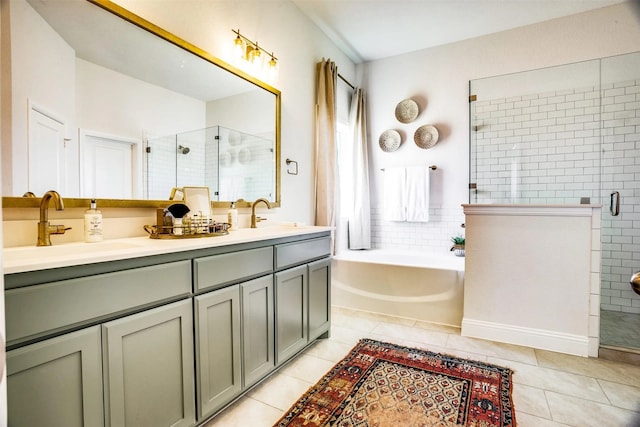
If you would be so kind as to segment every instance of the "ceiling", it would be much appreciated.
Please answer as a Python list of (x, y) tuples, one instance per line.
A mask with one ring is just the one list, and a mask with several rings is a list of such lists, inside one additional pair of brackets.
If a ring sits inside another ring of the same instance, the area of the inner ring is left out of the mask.
[(38, 13), (74, 50), (77, 57), (120, 73), (187, 96), (204, 101), (215, 100), (255, 90), (256, 86), (229, 72), (126, 21), (85, 0), (26, 0)]
[(625, 0), (292, 0), (354, 63), (366, 62), (497, 32), (620, 3)]

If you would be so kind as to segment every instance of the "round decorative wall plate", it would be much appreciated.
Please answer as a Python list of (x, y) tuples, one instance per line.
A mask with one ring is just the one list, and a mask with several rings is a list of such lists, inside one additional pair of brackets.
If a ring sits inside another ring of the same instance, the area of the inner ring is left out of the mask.
[(228, 141), (230, 145), (235, 146), (240, 145), (242, 141), (241, 136), (238, 132), (232, 131), (228, 133)]
[(390, 129), (385, 131), (380, 135), (379, 140), (379, 144), (382, 150), (386, 152), (391, 152), (396, 151), (399, 147), (401, 143), (401, 137), (399, 133), (395, 130)]
[(434, 147), (438, 141), (439, 135), (438, 129), (431, 125), (423, 125), (416, 130), (414, 134), (414, 140), (417, 146), (423, 149), (428, 149)]
[(397, 104), (395, 111), (395, 115), (398, 121), (402, 123), (409, 123), (415, 120), (419, 113), (419, 108), (417, 103), (411, 99), (406, 99)]

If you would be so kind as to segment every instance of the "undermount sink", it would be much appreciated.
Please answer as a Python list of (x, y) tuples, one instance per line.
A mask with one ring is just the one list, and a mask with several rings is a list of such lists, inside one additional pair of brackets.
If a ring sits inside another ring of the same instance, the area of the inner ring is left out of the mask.
[(271, 224), (261, 223), (255, 228), (243, 228), (231, 231), (231, 234), (247, 233), (250, 234), (272, 234), (285, 232), (286, 233), (300, 231), (305, 231), (303, 230), (315, 227), (309, 226), (298, 225), (294, 223), (281, 223)]
[(22, 261), (63, 257), (71, 257), (96, 253), (107, 253), (115, 251), (120, 251), (128, 249), (132, 249), (140, 247), (139, 245), (131, 242), (113, 241), (103, 241), (105, 242), (87, 243), (72, 243), (48, 246), (26, 246), (3, 249), (3, 258), (5, 262), (18, 261)]

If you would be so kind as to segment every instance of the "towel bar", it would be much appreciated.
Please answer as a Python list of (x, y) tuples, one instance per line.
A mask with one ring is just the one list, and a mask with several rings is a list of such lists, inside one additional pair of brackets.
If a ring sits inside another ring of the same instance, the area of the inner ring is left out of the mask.
[[(437, 168), (437, 166), (436, 165), (432, 165), (428, 167), (432, 170), (436, 170)], [(385, 168), (382, 168), (379, 170), (384, 171), (385, 171)]]

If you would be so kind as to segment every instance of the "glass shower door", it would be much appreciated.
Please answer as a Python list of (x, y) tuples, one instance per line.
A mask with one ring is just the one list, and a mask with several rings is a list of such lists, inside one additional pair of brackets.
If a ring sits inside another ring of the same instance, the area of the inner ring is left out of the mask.
[(602, 129), (602, 190), (601, 198), (603, 206), (602, 234), (601, 309), (601, 345), (606, 346), (640, 350), (640, 295), (635, 294), (629, 283), (631, 275), (640, 270), (640, 52), (602, 59), (601, 63)]
[(470, 203), (521, 204), (575, 204), (600, 199), (599, 78), (599, 61), (577, 63), (474, 80), (470, 82)]

